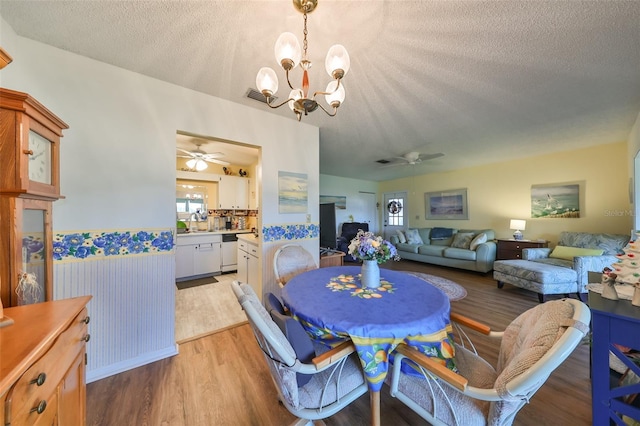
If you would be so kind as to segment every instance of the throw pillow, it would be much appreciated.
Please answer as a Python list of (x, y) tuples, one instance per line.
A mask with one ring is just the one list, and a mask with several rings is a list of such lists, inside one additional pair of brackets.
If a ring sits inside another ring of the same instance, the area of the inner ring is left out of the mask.
[(457, 233), (453, 236), (453, 240), (450, 247), (465, 249), (469, 249), (472, 240), (474, 235), (473, 233)]
[(603, 254), (605, 250), (599, 249), (593, 249), (572, 247), (560, 246), (556, 246), (548, 257), (568, 260), (572, 260), (576, 256), (599, 256)]
[(406, 239), (408, 244), (423, 244), (423, 242), (419, 234), (417, 229), (409, 229), (405, 231), (405, 233)]
[(403, 243), (403, 244), (407, 242), (407, 240), (403, 231), (399, 230), (396, 230), (397, 235), (398, 237), (399, 243)]
[(483, 243), (487, 242), (488, 238), (486, 234), (485, 233), (481, 233), (474, 237), (470, 244), (469, 249), (472, 250), (476, 250), (477, 246)]

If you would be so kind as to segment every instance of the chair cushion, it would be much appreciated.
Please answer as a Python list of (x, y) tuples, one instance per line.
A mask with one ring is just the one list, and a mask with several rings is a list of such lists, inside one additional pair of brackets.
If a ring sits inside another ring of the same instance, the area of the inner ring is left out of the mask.
[(427, 255), (438, 256), (442, 257), (443, 255), (444, 250), (448, 248), (449, 247), (444, 246), (432, 245), (423, 245), (418, 247), (418, 253), (421, 254)]
[(472, 250), (476, 250), (477, 246), (488, 241), (488, 237), (487, 237), (486, 233), (483, 232), (474, 237), (470, 244), (469, 249)]
[(423, 246), (419, 244), (398, 243), (396, 246), (396, 250), (403, 251), (413, 253), (418, 253), (419, 248)]
[(445, 248), (443, 252), (444, 257), (453, 259), (466, 260), (475, 261), (477, 256), (476, 252), (472, 250), (459, 248)]
[(567, 267), (547, 264), (542, 262), (517, 259), (518, 260), (503, 260), (494, 262), (494, 270), (504, 274), (539, 283), (550, 283), (573, 282), (577, 282), (577, 272), (570, 267)]
[(405, 233), (408, 245), (409, 244), (423, 244), (423, 241), (419, 234), (418, 230), (416, 229), (408, 229)]
[(548, 257), (570, 260), (577, 256), (601, 256), (605, 250), (599, 249), (595, 249), (572, 247), (560, 246), (556, 246)]
[(472, 239), (473, 241), (474, 233), (462, 233), (458, 232), (453, 236), (453, 240), (450, 247), (464, 249), (469, 249)]

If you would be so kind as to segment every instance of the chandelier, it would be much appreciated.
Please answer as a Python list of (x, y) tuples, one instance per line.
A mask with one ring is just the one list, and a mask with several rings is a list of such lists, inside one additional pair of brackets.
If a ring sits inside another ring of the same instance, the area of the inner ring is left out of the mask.
[[(327, 72), (333, 79), (326, 87), (325, 91), (317, 91), (309, 98), (309, 80), (308, 71), (312, 64), (307, 58), (307, 14), (312, 12), (316, 8), (318, 0), (293, 0), (293, 6), (304, 15), (303, 46), (303, 53), (301, 53), (300, 45), (295, 35), (289, 32), (282, 33), (277, 40), (275, 46), (275, 52), (276, 60), (285, 71), (287, 83), (291, 89), (288, 99), (277, 105), (273, 105), (273, 95), (278, 91), (278, 79), (274, 69), (267, 67), (260, 68), (256, 78), (256, 86), (266, 98), (266, 102), (269, 107), (275, 109), (287, 104), (296, 115), (299, 122), (303, 113), (307, 115), (319, 107), (330, 116), (335, 116), (338, 108), (345, 99), (345, 90), (341, 80), (348, 72), (350, 65), (350, 58), (344, 46), (337, 44), (330, 47), (325, 60), (325, 67)], [(291, 84), (289, 72), (299, 64), (303, 71), (301, 88), (296, 88)], [(317, 95), (324, 95), (326, 103), (334, 110), (330, 111), (316, 101)]]

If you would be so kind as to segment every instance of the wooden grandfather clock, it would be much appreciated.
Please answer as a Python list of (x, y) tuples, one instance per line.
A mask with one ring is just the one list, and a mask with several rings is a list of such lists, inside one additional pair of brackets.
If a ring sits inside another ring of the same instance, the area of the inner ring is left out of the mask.
[(52, 299), (53, 277), (52, 210), (52, 202), (60, 198), (59, 169), (59, 153), (62, 130), (69, 128), (65, 123), (35, 99), (26, 93), (0, 88), (0, 298), (4, 307), (48, 301)]

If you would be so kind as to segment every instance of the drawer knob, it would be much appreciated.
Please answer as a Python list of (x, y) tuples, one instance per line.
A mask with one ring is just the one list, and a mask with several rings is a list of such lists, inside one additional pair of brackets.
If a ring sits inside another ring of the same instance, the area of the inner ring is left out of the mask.
[(85, 324), (89, 324), (90, 320), (90, 316), (87, 316), (81, 321)]
[(36, 378), (30, 381), (30, 384), (36, 384), (37, 386), (41, 386), (45, 383), (46, 379), (46, 374), (44, 373), (40, 373)]
[(86, 334), (81, 340), (86, 341), (84, 342), (89, 342), (90, 338), (90, 334)]
[(45, 400), (42, 400), (38, 405), (30, 410), (30, 412), (37, 412), (37, 414), (42, 414), (45, 410), (47, 405)]

